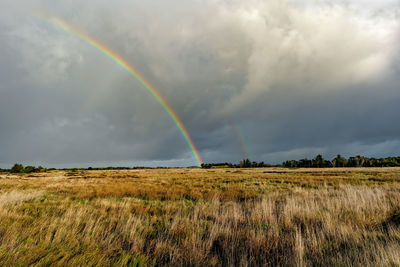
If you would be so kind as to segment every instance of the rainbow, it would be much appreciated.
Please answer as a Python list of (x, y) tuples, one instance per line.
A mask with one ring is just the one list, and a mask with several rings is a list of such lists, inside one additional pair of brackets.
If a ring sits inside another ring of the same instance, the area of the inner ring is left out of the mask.
[(202, 163), (202, 161), (198, 151), (187, 130), (179, 117), (170, 105), (166, 101), (158, 91), (147, 81), (144, 78), (138, 71), (118, 54), (95, 39), (78, 29), (70, 25), (66, 22), (56, 17), (47, 15), (42, 12), (35, 12), (38, 16), (56, 25), (69, 32), (74, 34), (91, 45), (99, 50), (104, 54), (109, 57), (127, 71), (145, 87), (151, 94), (161, 105), (166, 112), (173, 121), (181, 133), (189, 147), (199, 167)]
[(239, 143), (242, 153), (245, 159), (249, 159), (250, 157), (250, 155), (248, 147), (246, 144), (245, 139), (243, 132), (241, 128), (235, 121), (233, 117), (228, 117), (227, 119), (231, 127), (232, 128), (238, 143)]

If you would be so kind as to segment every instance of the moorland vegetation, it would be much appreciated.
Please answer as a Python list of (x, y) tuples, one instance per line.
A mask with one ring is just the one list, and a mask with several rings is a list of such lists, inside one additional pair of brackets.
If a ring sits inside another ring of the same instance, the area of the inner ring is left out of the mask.
[(203, 169), (195, 168), (116, 170), (58, 170), (36, 173), (0, 173), (0, 263), (4, 266), (96, 265), (113, 266), (250, 266), (258, 265), (277, 266), (372, 266), (400, 266), (400, 168), (389, 168), (317, 168), (313, 169), (265, 168), (240, 169), (232, 168)]

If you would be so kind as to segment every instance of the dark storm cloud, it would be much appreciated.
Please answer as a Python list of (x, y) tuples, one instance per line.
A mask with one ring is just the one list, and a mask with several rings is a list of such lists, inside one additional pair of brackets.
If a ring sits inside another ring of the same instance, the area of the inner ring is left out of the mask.
[(178, 1), (163, 3), (156, 1), (113, 1), (112, 6), (109, 1), (39, 1), (32, 3), (5, 0), (1, 3), (0, 20), (0, 167), (6, 167), (15, 162), (32, 163), (50, 166), (139, 164), (144, 165), (188, 165), (196, 164), (186, 143), (171, 119), (157, 102), (135, 79), (104, 55), (77, 37), (32, 14), (32, 10), (43, 10), (80, 28), (119, 53), (156, 87), (182, 119), (205, 161), (239, 161), (247, 150), (253, 160), (275, 162), (322, 153), (328, 157), (338, 153), (349, 155), (359, 153), (370, 156), (395, 155), (400, 148), (400, 128), (396, 122), (400, 97), (399, 83), (398, 24), (393, 2), (387, 1), (377, 8), (374, 3), (358, 2), (364, 5), (314, 4), (309, 1), (206, 1), (202, 2)]

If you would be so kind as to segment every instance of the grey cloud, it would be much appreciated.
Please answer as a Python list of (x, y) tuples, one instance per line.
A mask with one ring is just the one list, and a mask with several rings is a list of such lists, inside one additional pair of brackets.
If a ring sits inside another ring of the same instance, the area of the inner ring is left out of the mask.
[[(280, 1), (208, 1), (200, 2), (178, 1), (163, 3), (156, 1), (71, 1), (43, 1), (27, 4), (17, 1), (3, 1), (0, 22), (0, 126), (0, 166), (7, 167), (16, 161), (54, 166), (134, 164), (151, 165), (191, 165), (196, 163), (179, 131), (158, 102), (131, 76), (106, 56), (77, 37), (33, 15), (32, 10), (43, 10), (78, 27), (119, 53), (156, 87), (180, 116), (205, 161), (237, 161), (245, 156), (243, 151), (247, 149), (252, 159), (274, 162), (321, 153), (328, 155), (361, 153), (378, 156), (396, 153), (400, 141), (399, 128), (395, 122), (400, 94), (398, 87), (398, 22), (395, 16), (372, 15), (357, 11), (357, 7), (340, 4), (302, 4)], [(387, 7), (385, 2), (386, 13), (394, 14)]]

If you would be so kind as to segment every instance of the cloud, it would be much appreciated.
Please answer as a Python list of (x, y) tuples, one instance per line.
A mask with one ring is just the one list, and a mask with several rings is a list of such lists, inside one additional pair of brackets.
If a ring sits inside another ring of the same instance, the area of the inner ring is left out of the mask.
[[(181, 118), (206, 161), (238, 161), (247, 149), (254, 160), (278, 162), (288, 158), (313, 155), (322, 151), (329, 155), (371, 150), (368, 155), (384, 155), (386, 144), (397, 144), (400, 137), (395, 121), (400, 92), (397, 88), (399, 71), (397, 3), (388, 1), (377, 7), (374, 3), (355, 2), (351, 5), (341, 3), (331, 4), (300, 1), (174, 1), (166, 3), (155, 1), (84, 1), (43, 1), (27, 4), (20, 1), (2, 1), (0, 15), (0, 76), (2, 83), (0, 87), (0, 148), (0, 164), (7, 166), (17, 161), (38, 162), (44, 165), (140, 163), (144, 164), (191, 165), (195, 162), (183, 138), (172, 121), (158, 103), (138, 82), (106, 56), (77, 37), (33, 15), (32, 10), (44, 10), (67, 21), (119, 53), (156, 87)], [(367, 13), (361, 6), (370, 6)]]

